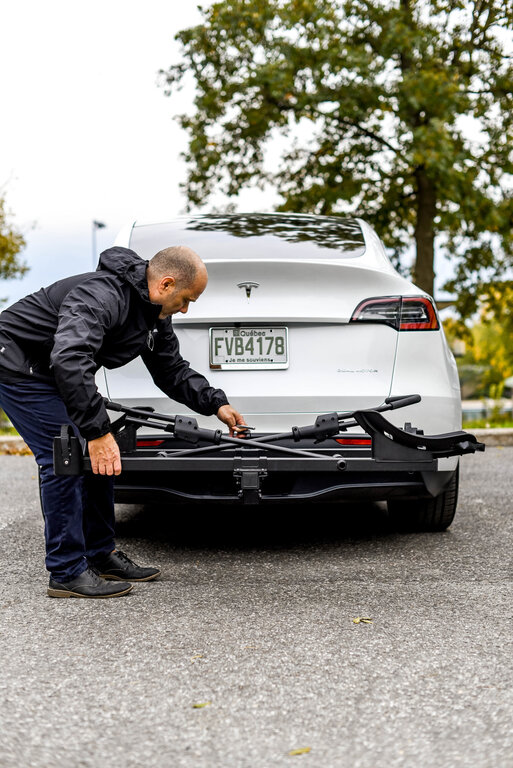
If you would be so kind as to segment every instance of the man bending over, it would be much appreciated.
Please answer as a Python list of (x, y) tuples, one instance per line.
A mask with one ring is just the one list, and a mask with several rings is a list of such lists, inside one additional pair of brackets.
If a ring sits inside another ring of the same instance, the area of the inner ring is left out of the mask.
[[(42, 506), (45, 524), (46, 566), (50, 574), (48, 596), (102, 598), (126, 595), (132, 588), (131, 581), (151, 581), (159, 575), (159, 568), (140, 567), (114, 546), (114, 476), (121, 473), (120, 451), (112, 434), (105, 404), (95, 384), (95, 373), (100, 367), (117, 368), (141, 355), (156, 385), (167, 395), (203, 415), (215, 415), (235, 433), (246, 421), (229, 403), (223, 390), (215, 389), (181, 357), (171, 318), (174, 313), (186, 313), (190, 303), (199, 299), (208, 281), (206, 266), (193, 250), (180, 246), (163, 249), (148, 262), (129, 249), (116, 246), (102, 253), (97, 271), (68, 277), (25, 297), (0, 314), (0, 405), (31, 449), (39, 466)], [(53, 440), (63, 424), (70, 424), (87, 443), (93, 474), (82, 476), (56, 476), (53, 471)]]

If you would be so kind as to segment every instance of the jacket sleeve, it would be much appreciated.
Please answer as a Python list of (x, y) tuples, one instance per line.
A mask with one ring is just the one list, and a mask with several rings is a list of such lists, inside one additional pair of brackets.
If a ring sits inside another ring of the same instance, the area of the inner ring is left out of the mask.
[(92, 440), (102, 436), (110, 431), (110, 421), (101, 395), (96, 387), (95, 376), (98, 367), (95, 357), (102, 345), (105, 332), (116, 324), (119, 317), (123, 298), (118, 288), (108, 278), (96, 277), (71, 290), (61, 304), (57, 328), (50, 360), (58, 390), (65, 404), (70, 417), (86, 440)]
[(191, 368), (188, 362), (182, 358), (179, 349), (179, 343), (169, 318), (158, 323), (156, 332), (153, 336), (154, 342), (153, 349), (146, 347), (141, 356), (155, 383), (166, 395), (203, 415), (214, 415), (219, 408), (229, 402), (223, 390), (213, 388), (205, 377)]

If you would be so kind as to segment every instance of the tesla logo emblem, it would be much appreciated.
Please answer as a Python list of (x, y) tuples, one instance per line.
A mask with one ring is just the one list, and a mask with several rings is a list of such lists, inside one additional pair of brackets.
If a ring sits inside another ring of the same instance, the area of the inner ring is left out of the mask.
[(247, 298), (249, 299), (253, 288), (258, 288), (259, 284), (255, 282), (243, 282), (245, 283), (240, 283), (239, 282), (238, 287), (245, 290)]

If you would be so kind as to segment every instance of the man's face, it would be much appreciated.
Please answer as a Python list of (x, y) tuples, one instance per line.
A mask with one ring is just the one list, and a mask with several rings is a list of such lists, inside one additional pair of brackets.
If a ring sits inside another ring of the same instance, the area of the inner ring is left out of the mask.
[(185, 314), (188, 310), (190, 302), (196, 301), (203, 292), (207, 284), (208, 279), (206, 271), (201, 270), (198, 274), (193, 282), (186, 286), (178, 285), (173, 277), (165, 277), (149, 286), (149, 294), (151, 302), (155, 304), (161, 305), (161, 311), (158, 318), (163, 319), (174, 314), (181, 313)]

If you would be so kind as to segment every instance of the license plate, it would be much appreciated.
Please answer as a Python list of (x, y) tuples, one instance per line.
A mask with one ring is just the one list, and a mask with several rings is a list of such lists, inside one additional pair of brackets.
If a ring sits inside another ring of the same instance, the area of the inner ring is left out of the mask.
[(230, 327), (210, 328), (210, 369), (241, 369), (245, 370), (270, 369), (288, 369), (288, 329), (284, 327), (274, 327), (248, 327), (238, 328)]

